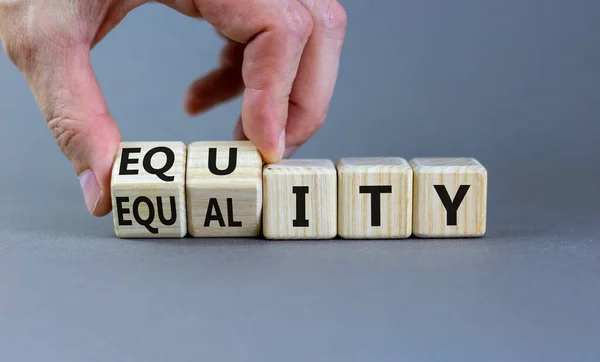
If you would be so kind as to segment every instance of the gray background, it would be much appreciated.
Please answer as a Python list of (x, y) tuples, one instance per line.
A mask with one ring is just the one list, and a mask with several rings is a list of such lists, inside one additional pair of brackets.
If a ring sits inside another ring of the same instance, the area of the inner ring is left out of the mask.
[[(596, 0), (454, 0), (344, 0), (350, 21), (337, 88), (326, 125), (296, 156), (336, 159), (343, 156), (476, 156), (489, 170), (488, 235), (478, 240), (332, 241), (267, 242), (263, 240), (120, 240), (114, 237), (111, 218), (96, 219), (87, 215), (76, 178), (48, 132), (24, 80), (3, 55), (0, 62), (0, 361), (154, 361), (175, 360), (274, 361), (425, 360), (597, 361), (600, 354), (600, 176), (598, 157), (600, 134), (600, 3)], [(241, 105), (239, 99), (197, 118), (187, 117), (181, 108), (183, 92), (191, 81), (215, 66), (221, 42), (207, 24), (184, 17), (159, 5), (147, 5), (133, 12), (93, 53), (93, 61), (113, 115), (119, 121), (125, 140), (228, 140)]]

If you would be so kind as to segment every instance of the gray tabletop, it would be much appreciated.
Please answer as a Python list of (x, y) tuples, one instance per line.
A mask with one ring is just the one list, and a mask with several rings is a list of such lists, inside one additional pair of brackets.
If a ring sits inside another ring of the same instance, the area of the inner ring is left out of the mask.
[[(345, 156), (477, 156), (489, 172), (488, 233), (483, 239), (359, 241), (268, 241), (257, 239), (122, 240), (114, 237), (112, 219), (88, 217), (72, 169), (52, 141), (24, 80), (3, 55), (0, 61), (0, 361), (309, 361), (387, 360), (597, 361), (600, 355), (600, 152), (600, 30), (598, 1), (515, 1), (346, 1), (349, 29), (336, 92), (326, 125), (296, 156), (336, 159)], [(240, 108), (239, 100), (191, 120), (181, 110), (181, 97), (188, 83), (214, 66), (221, 43), (208, 26), (156, 5), (139, 8), (93, 52), (93, 61), (109, 105), (122, 130), (124, 140), (142, 141), (163, 140), (192, 141), (229, 139)]]

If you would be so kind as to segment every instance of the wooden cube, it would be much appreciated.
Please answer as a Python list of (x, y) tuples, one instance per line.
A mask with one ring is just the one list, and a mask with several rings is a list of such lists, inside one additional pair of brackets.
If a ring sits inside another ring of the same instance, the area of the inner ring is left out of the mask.
[(476, 159), (468, 158), (417, 158), (409, 161), (414, 173), (413, 222), (413, 233), (419, 237), (439, 238), (462, 237), (480, 237), (484, 235), (486, 230), (487, 186), (487, 171)]
[(330, 239), (337, 236), (337, 176), (335, 166), (331, 160), (325, 160), (295, 159), (293, 160), (283, 160), (279, 163), (266, 165), (263, 171), (264, 196), (263, 233), (266, 239)]
[(180, 142), (121, 142), (113, 167), (111, 183), (114, 228), (118, 237), (125, 238), (181, 238), (187, 234), (185, 192), (186, 146)]
[(338, 232), (341, 237), (348, 239), (408, 238), (412, 233), (413, 170), (404, 158), (389, 157), (387, 158), (342, 158), (337, 162), (338, 182)]
[(189, 144), (186, 180), (187, 207), (188, 213), (188, 232), (195, 237), (252, 237), (260, 235), (262, 210), (262, 173), (263, 161), (258, 149), (249, 141), (228, 141), (226, 142), (198, 142)]

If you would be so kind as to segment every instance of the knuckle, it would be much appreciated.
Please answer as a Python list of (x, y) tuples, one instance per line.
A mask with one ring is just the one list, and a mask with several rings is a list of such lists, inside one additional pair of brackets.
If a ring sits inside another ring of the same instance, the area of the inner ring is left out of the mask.
[(288, 6), (282, 19), (283, 21), (283, 25), (289, 32), (295, 36), (302, 42), (306, 42), (312, 33), (313, 27), (313, 18), (309, 11), (301, 5), (297, 3), (290, 3), (294, 5)]
[(57, 144), (68, 159), (73, 160), (79, 156), (81, 152), (81, 145), (84, 138), (82, 132), (80, 132), (80, 122), (71, 119), (60, 117), (49, 119), (48, 124), (50, 130), (55, 139)]
[(22, 32), (18, 31), (3, 38), (3, 43), (5, 51), (10, 60), (20, 69), (25, 69), (29, 67), (26, 65), (33, 63), (36, 58), (36, 54), (38, 53), (38, 46), (26, 40)]
[(34, 4), (22, 3), (18, 5), (10, 6), (11, 1), (4, 10), (0, 3), (0, 34), (5, 52), (11, 61), (21, 70), (29, 70), (42, 62), (52, 62), (56, 57), (69, 51), (76, 43), (75, 33), (79, 32), (80, 26), (72, 22), (66, 22), (63, 18), (33, 10)]
[(19, 55), (17, 44), (18, 42), (17, 35), (23, 33), (19, 31), (21, 27), (18, 22), (15, 22), (14, 19), (20, 19), (24, 10), (23, 4), (17, 5), (13, 2), (0, 2), (0, 37), (6, 54), (14, 64)]
[(328, 113), (328, 107), (326, 106), (308, 109), (294, 104), (296, 114), (298, 118), (295, 123), (297, 128), (294, 130), (298, 137), (293, 143), (302, 143), (306, 141), (322, 127), (326, 120)]
[(4, 50), (9, 59), (16, 65), (17, 61), (19, 57), (18, 47), (15, 44), (14, 40), (8, 38), (8, 37), (4, 36), (2, 39)]
[(35, 69), (36, 65), (45, 62), (50, 62), (56, 59), (61, 53), (65, 53), (64, 49), (68, 48), (67, 42), (59, 37), (49, 37), (44, 31), (35, 29), (29, 30), (22, 30), (15, 29), (15, 31), (3, 38), (5, 51), (11, 61), (20, 69), (26, 71)]
[(305, 125), (306, 129), (310, 131), (316, 131), (324, 124), (328, 114), (329, 109), (327, 105), (322, 104), (322, 102), (316, 100), (312, 100), (310, 104), (314, 105), (310, 107), (302, 105), (294, 104), (296, 114), (298, 115), (301, 124)]
[(324, 28), (331, 30), (345, 30), (347, 26), (347, 14), (343, 6), (337, 1), (333, 0), (329, 4), (323, 14), (323, 24)]
[(306, 129), (307, 135), (307, 139), (319, 131), (326, 121), (328, 111), (326, 108), (319, 110), (318, 109), (308, 113), (307, 116), (307, 131)]
[(312, 112), (309, 118), (313, 120), (311, 123), (313, 127), (312, 131), (316, 131), (317, 130), (324, 124), (327, 117), (328, 112), (328, 108), (324, 108), (320, 110), (318, 110), (318, 109)]
[(22, 68), (24, 64), (29, 62), (37, 51), (37, 46), (29, 40), (29, 26), (28, 21), (24, 20), (28, 9), (23, 4), (17, 5), (12, 5), (8, 4), (0, 5), (0, 34), (5, 52), (8, 57), (18, 68)]

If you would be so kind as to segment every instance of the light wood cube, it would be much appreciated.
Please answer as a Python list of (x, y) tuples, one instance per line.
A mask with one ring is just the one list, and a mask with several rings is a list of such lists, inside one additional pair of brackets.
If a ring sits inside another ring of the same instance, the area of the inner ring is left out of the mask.
[(387, 158), (342, 158), (337, 162), (338, 180), (338, 232), (341, 237), (348, 239), (362, 239), (407, 238), (411, 236), (412, 230), (413, 170), (404, 158), (389, 157)]
[(188, 217), (188, 232), (195, 237), (254, 237), (259, 235), (261, 230), (262, 202), (262, 173), (263, 161), (258, 149), (249, 141), (227, 141), (225, 142), (200, 142), (192, 143), (188, 148), (188, 156), (186, 182)]
[(187, 234), (186, 215), (185, 190), (186, 146), (180, 142), (121, 142), (113, 167), (111, 183), (113, 217), (116, 236), (123, 238), (181, 238)]
[(263, 233), (266, 239), (328, 239), (335, 238), (337, 234), (337, 176), (335, 166), (331, 160), (325, 160), (295, 159), (293, 160), (283, 160), (279, 163), (266, 165), (263, 171), (264, 199)]
[(480, 237), (484, 235), (486, 230), (487, 190), (487, 172), (483, 165), (474, 158), (417, 158), (409, 161), (414, 173), (413, 224), (413, 233), (419, 237), (439, 238), (462, 237)]

